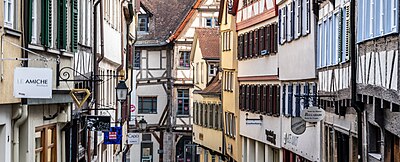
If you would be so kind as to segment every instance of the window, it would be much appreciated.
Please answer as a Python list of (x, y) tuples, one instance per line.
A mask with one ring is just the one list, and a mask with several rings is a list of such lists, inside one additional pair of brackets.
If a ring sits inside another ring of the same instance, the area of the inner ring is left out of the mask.
[(14, 26), (13, 27), (14, 17), (14, 0), (4, 0), (4, 26), (6, 27), (13, 28)]
[(202, 74), (199, 74), (199, 63), (196, 63), (196, 71), (195, 69), (196, 73), (195, 81), (196, 79), (196, 84), (199, 84), (199, 80), (200, 76), (198, 76)]
[(311, 15), (310, 10), (310, 0), (295, 0), (282, 8), (278, 10), (279, 16), (279, 34), (280, 38), (279, 39), (279, 43), (282, 45), (286, 43), (286, 42), (290, 42), (291, 40), (300, 38), (302, 36), (307, 36), (310, 32)]
[(271, 116), (279, 116), (280, 114), (280, 86), (278, 85), (267, 85), (263, 84), (265, 85), (240, 85), (239, 100), (239, 104), (240, 110), (244, 111), (248, 111), (259, 114), (265, 114)]
[(357, 14), (358, 18), (357, 25), (357, 41), (360, 42), (389, 34), (398, 32), (397, 22), (398, 16), (398, 0), (360, 0), (356, 2), (358, 7), (358, 12), (363, 14)]
[(157, 97), (137, 97), (139, 98), (138, 105), (138, 113), (141, 114), (157, 114)]
[(140, 65), (141, 55), (141, 51), (140, 50), (136, 50), (135, 52), (134, 59), (133, 67), (136, 69), (140, 69)]
[(231, 35), (231, 31), (226, 31), (221, 33), (223, 34), (221, 35), (222, 39), (222, 51), (229, 51), (231, 50), (230, 43)]
[(236, 136), (236, 120), (235, 122), (236, 116), (235, 118), (234, 113), (229, 112), (225, 112), (225, 120), (226, 132), (224, 133), (230, 137), (235, 138)]
[(277, 45), (278, 47), (278, 24), (274, 23), (273, 24), (269, 24), (258, 29), (252, 32), (246, 33), (243, 34), (238, 36), (238, 59), (241, 60), (247, 58), (258, 58), (259, 54), (261, 56), (279, 52), (278, 51)]
[(224, 84), (224, 91), (233, 92), (233, 86), (234, 82), (233, 84), (234, 79), (233, 78), (233, 73), (235, 72), (229, 71), (224, 71), (223, 79), (224, 83), (223, 86)]
[(187, 89), (179, 89), (177, 90), (178, 92), (178, 97), (177, 95), (178, 103), (178, 107), (177, 114), (180, 115), (189, 115), (189, 90)]
[(205, 26), (208, 27), (213, 27), (213, 23), (212, 25), (213, 22), (213, 19), (211, 18), (205, 18), (206, 22)]
[(369, 126), (369, 142), (368, 140), (369, 151), (371, 153), (380, 153), (381, 143), (381, 132), (380, 128), (372, 124), (367, 125)]
[(36, 44), (37, 42), (37, 1), (35, 0), (31, 0), (31, 4), (30, 4), (32, 9), (31, 12), (31, 42), (29, 43)]
[[(336, 140), (337, 156), (337, 161), (348, 161), (349, 159), (349, 140), (349, 136), (338, 131), (335, 131), (336, 136)], [(353, 150), (352, 151), (353, 153)]]
[(152, 142), (148, 142), (144, 143), (142, 141), (141, 146), (141, 162), (153, 162), (153, 144)]
[(217, 74), (217, 70), (218, 66), (216, 64), (210, 63), (207, 65), (209, 66), (208, 69), (208, 75), (211, 76), (211, 77), (216, 75)]
[(204, 64), (202, 61), (200, 66), (202, 67), (200, 67), (201, 69), (200, 75), (201, 79), (201, 83), (204, 83), (203, 79), (204, 77), (203, 73), (204, 74), (203, 70), (204, 66)]
[[(304, 83), (288, 83), (283, 85), (284, 89), (282, 93), (284, 95), (280, 96), (278, 92), (281, 92), (278, 90), (277, 92), (279, 97), (281, 97), (283, 105), (281, 106), (286, 109), (282, 110), (282, 112), (285, 116), (290, 117), (299, 117), (302, 109), (311, 105), (315, 106), (317, 103), (315, 102), (317, 102), (315, 97), (312, 97), (311, 100), (305, 100), (301, 102), (299, 101), (301, 100), (294, 96), (296, 95), (305, 94), (309, 94), (313, 96), (318, 93), (317, 92), (317, 83), (306, 82)], [(278, 100), (276, 103), (279, 104)]]
[(180, 54), (179, 66), (182, 67), (189, 68), (190, 64), (190, 51), (181, 51), (179, 52)]
[(37, 162), (50, 161), (57, 161), (57, 146), (56, 125), (51, 125), (49, 126), (41, 127), (35, 129), (35, 161)]
[(209, 115), (208, 113), (209, 119), (208, 126), (209, 128), (213, 128), (214, 120), (214, 113), (217, 112), (213, 110), (215, 110), (214, 104), (208, 104), (208, 106), (209, 112), (208, 110)]
[(149, 30), (149, 18), (147, 14), (139, 14), (138, 16), (138, 20), (139, 26), (138, 24), (139, 28), (138, 31), (148, 32)]

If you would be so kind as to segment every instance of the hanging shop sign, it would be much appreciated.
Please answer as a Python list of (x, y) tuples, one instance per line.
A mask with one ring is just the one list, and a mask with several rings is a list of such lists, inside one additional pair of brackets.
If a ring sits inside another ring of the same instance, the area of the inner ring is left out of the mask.
[(274, 131), (266, 129), (265, 130), (266, 140), (270, 142), (275, 145), (276, 143), (276, 133), (275, 135)]
[(305, 132), (306, 128), (306, 122), (300, 117), (292, 117), (291, 120), (291, 129), (294, 134), (299, 135), (303, 134)]
[(139, 143), (140, 139), (139, 141), (140, 137), (140, 134), (138, 133), (129, 133), (127, 134), (128, 140), (128, 144), (138, 145), (140, 142)]
[(42, 68), (22, 67), (18, 67), (14, 69), (14, 91), (13, 93), (15, 98), (52, 98), (52, 69), (48, 68)]
[(302, 119), (303, 118), (306, 122), (318, 122), (324, 119), (325, 115), (325, 111), (324, 110), (317, 107), (309, 107), (308, 109), (304, 109), (301, 113), (300, 115)]
[(86, 126), (88, 130), (95, 131), (109, 131), (110, 129), (111, 117), (109, 116), (101, 116), (90, 115), (86, 116)]
[(111, 127), (109, 131), (108, 132), (104, 132), (104, 144), (121, 144), (122, 138), (122, 128), (120, 127)]

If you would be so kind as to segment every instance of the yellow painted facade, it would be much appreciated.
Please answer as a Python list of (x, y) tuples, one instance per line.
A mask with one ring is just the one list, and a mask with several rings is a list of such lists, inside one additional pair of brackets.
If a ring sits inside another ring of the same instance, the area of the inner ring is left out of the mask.
[[(193, 73), (194, 83), (193, 104), (214, 105), (221, 106), (220, 94), (215, 93), (209, 94), (199, 94), (199, 92), (205, 89), (212, 79), (208, 74), (208, 69), (209, 67), (201, 52), (199, 42), (196, 35), (195, 36), (192, 47), (191, 55), (191, 59), (190, 61), (192, 64), (191, 68)], [(222, 130), (214, 127), (210, 127), (201, 123), (200, 124), (195, 122), (193, 125), (193, 142), (198, 145), (198, 152), (200, 162), (209, 161), (215, 160), (216, 162), (220, 161), (222, 153), (223, 137)], [(196, 115), (196, 109), (199, 109), (199, 106), (194, 105), (194, 115)], [(202, 120), (206, 119), (203, 113)], [(198, 114), (196, 118), (199, 118)], [(202, 109), (204, 110), (204, 106)]]
[[(222, 94), (222, 99), (223, 113), (233, 113), (235, 122), (235, 137), (230, 136), (225, 134), (225, 146), (226, 150), (225, 155), (232, 158), (235, 162), (240, 162), (242, 158), (241, 155), (242, 149), (241, 151), (242, 142), (241, 138), (239, 134), (239, 118), (239, 114), (240, 114), (238, 98), (239, 98), (239, 89), (237, 77), (238, 72), (237, 71), (238, 62), (236, 57), (237, 55), (237, 42), (236, 21), (236, 17), (228, 13), (227, 4), (229, 0), (225, 0), (224, 7), (222, 15), (220, 27), (221, 43), (221, 59), (220, 64), (225, 76), (227, 72), (233, 74), (230, 78), (232, 78), (232, 81), (226, 81), (228, 77), (222, 76), (223, 83)], [(230, 48), (224, 50), (224, 40), (229, 41)], [(230, 32), (228, 39), (224, 38), (224, 32)], [(224, 121), (225, 131), (227, 126), (226, 119), (226, 115), (224, 115)], [(228, 87), (231, 86), (230, 90), (224, 90), (228, 83)]]
[(13, 97), (13, 87), (14, 71), (15, 67), (21, 67), (21, 61), (11, 60), (5, 60), (7, 58), (22, 58), (22, 53), (21, 48), (16, 46), (22, 46), (22, 20), (20, 17), (22, 4), (18, 3), (15, 4), (15, 12), (13, 13), (18, 13), (18, 15), (14, 15), (13, 20), (12, 27), (6, 27), (4, 20), (4, 1), (0, 1), (0, 30), (1, 36), (0, 71), (0, 104), (12, 104), (19, 103), (20, 99)]

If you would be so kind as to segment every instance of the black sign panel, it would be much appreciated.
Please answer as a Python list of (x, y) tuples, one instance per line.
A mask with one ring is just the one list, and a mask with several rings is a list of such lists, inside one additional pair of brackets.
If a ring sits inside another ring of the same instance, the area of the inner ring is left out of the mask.
[(95, 131), (109, 131), (110, 129), (110, 125), (111, 117), (109, 116), (93, 116), (89, 115), (87, 116), (86, 117), (86, 127), (88, 130)]
[(266, 129), (265, 132), (266, 136), (266, 140), (270, 142), (275, 145), (276, 143), (276, 134), (273, 132), (275, 131), (269, 130)]

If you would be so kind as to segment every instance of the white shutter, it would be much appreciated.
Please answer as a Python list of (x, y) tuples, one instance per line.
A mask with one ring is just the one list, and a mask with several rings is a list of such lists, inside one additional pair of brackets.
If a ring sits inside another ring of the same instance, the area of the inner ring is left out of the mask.
[(383, 35), (384, 33), (384, 18), (385, 20), (384, 13), (384, 8), (385, 4), (384, 2), (386, 1), (382, 0), (378, 0), (380, 1), (380, 10), (379, 8), (380, 18), (379, 27), (380, 35)]
[(310, 33), (310, 15), (311, 17), (310, 10), (310, 0), (305, 0), (306, 2), (306, 7), (304, 9), (306, 14), (305, 15), (305, 23), (304, 25), (305, 29), (305, 33), (308, 34)]
[(293, 10), (292, 3), (289, 3), (287, 6), (287, 11), (288, 9), (287, 16), (287, 27), (286, 25), (287, 33), (287, 41), (291, 41), (292, 37), (292, 23), (293, 19), (292, 16)]
[(302, 32), (302, 24), (301, 26), (302, 22), (302, 0), (296, 0), (296, 12), (295, 10), (296, 18), (296, 24), (295, 22), (296, 28), (296, 38), (299, 38), (301, 36)]
[(369, 5), (370, 9), (370, 13), (369, 14), (370, 18), (369, 27), (369, 32), (368, 30), (369, 34), (370, 39), (371, 38), (373, 37), (374, 25), (374, 12), (375, 14), (374, 6), (375, 0), (371, 0), (370, 3), (370, 7)]

